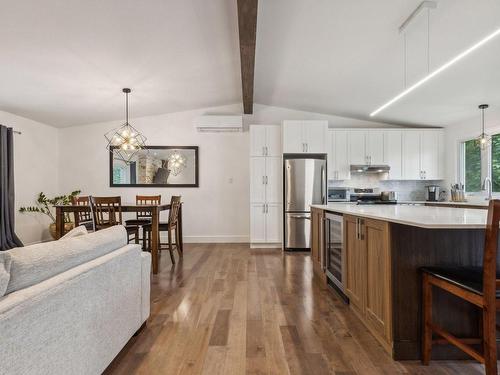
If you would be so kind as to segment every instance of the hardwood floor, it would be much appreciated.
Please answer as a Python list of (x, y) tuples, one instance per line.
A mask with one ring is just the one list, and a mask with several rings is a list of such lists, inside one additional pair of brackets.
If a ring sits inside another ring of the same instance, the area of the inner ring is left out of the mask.
[(263, 374), (365, 374), (483, 374), (483, 366), (471, 361), (440, 362), (434, 360), (429, 367), (420, 366), (420, 362), (394, 362), (340, 300), (326, 288), (313, 281), (311, 258), (303, 253), (284, 254), (279, 249), (261, 249), (251, 250), (244, 244), (185, 244), (185, 257), (172, 268), (168, 256), (162, 253), (160, 273), (153, 277), (151, 316), (146, 327), (137, 337), (133, 337), (107, 370), (106, 374)]

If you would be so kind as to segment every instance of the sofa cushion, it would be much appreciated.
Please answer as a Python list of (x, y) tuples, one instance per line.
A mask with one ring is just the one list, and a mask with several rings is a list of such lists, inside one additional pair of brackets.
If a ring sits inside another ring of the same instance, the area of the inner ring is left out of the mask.
[(5, 295), (10, 278), (11, 260), (10, 254), (4, 251), (0, 253), (0, 296), (1, 298), (4, 294)]
[(81, 225), (74, 228), (67, 233), (59, 239), (59, 240), (71, 238), (83, 235), (88, 234), (87, 228), (83, 225)]
[(104, 255), (124, 246), (127, 244), (127, 232), (123, 226), (114, 226), (106, 229), (85, 235), (69, 238), (63, 241), (54, 241), (37, 244), (25, 247), (16, 248), (8, 251), (11, 259), (10, 280), (7, 287), (6, 294), (28, 287), (89, 261)]

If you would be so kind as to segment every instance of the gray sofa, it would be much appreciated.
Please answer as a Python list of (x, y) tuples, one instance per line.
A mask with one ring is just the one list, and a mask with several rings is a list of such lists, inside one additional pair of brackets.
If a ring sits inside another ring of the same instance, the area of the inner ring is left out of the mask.
[(100, 374), (109, 364), (149, 317), (150, 309), (150, 254), (141, 251), (139, 245), (128, 245), (125, 229), (120, 225), (108, 229), (76, 237), (9, 250), (0, 254), (0, 374)]

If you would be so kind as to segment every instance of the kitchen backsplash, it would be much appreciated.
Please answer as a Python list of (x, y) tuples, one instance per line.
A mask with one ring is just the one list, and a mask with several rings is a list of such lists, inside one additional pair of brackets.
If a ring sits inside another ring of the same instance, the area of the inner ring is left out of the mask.
[(378, 188), (382, 191), (396, 191), (398, 194), (398, 200), (403, 201), (424, 201), (426, 196), (426, 186), (431, 185), (438, 185), (443, 187), (443, 181), (420, 180), (412, 181), (400, 181), (383, 179), (387, 176), (383, 174), (352, 174), (350, 180), (337, 181), (329, 180), (329, 186), (360, 188)]

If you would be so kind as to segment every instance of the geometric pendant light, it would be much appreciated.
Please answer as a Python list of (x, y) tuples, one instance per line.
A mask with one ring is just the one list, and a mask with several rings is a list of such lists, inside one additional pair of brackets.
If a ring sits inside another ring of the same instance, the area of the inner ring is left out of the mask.
[(107, 147), (108, 150), (113, 149), (114, 158), (121, 160), (128, 164), (132, 162), (134, 157), (137, 152), (145, 148), (146, 137), (143, 135), (129, 123), (128, 96), (131, 91), (130, 87), (122, 89), (126, 96), (126, 122), (119, 127), (112, 130), (105, 134), (105, 137), (108, 142)]
[(484, 110), (488, 108), (490, 106), (487, 104), (482, 104), (478, 107), (481, 111), (481, 121), (482, 125), (481, 129), (481, 133), (476, 139), (476, 145), (480, 146), (483, 150), (490, 146), (491, 140), (491, 136), (485, 133), (484, 114)]
[(186, 168), (187, 164), (187, 160), (185, 156), (181, 154), (177, 151), (175, 151), (168, 156), (168, 168), (173, 175), (176, 176), (178, 175)]

